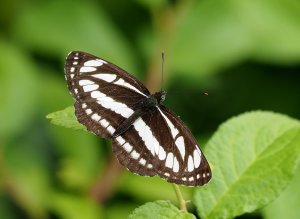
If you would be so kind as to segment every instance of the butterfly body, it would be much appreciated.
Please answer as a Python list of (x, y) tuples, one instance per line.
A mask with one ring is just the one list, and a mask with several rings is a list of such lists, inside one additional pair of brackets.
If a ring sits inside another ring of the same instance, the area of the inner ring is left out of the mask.
[(166, 92), (162, 90), (151, 95), (147, 88), (134, 77), (118, 67), (104, 60), (84, 52), (74, 51), (69, 54), (66, 61), (65, 70), (68, 87), (75, 100), (75, 113), (79, 122), (86, 126), (88, 130), (93, 132), (97, 135), (112, 140), (112, 145), (113, 151), (121, 164), (131, 171), (140, 175), (147, 176), (152, 176), (157, 175), (165, 179), (170, 182), (191, 186), (203, 185), (209, 181), (211, 177), (211, 171), (207, 161), (197, 144), (196, 140), (178, 116), (161, 104), (164, 100), (166, 96)]
[(150, 95), (141, 102), (137, 104), (137, 106), (133, 108), (135, 110), (133, 114), (117, 127), (116, 131), (112, 134), (112, 138), (115, 138), (119, 136), (128, 130), (128, 129), (137, 119), (145, 114), (147, 114), (151, 113), (151, 111), (155, 109), (156, 105), (157, 106), (163, 101), (166, 94), (166, 92), (165, 91), (161, 91), (151, 95)]

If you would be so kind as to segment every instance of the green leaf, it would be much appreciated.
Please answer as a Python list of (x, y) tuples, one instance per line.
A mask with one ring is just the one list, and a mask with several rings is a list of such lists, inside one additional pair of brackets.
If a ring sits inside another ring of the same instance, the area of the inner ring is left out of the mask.
[(128, 219), (150, 219), (154, 218), (159, 219), (195, 219), (195, 216), (187, 212), (183, 212), (181, 211), (168, 201), (156, 201), (154, 202), (149, 202), (145, 204), (134, 210), (132, 214), (130, 215), (129, 215)]
[(73, 106), (70, 106), (62, 110), (48, 114), (46, 117), (47, 119), (51, 119), (50, 120), (53, 124), (69, 128), (72, 128), (78, 130), (85, 130), (86, 132), (86, 128), (83, 125), (78, 122), (75, 115), (74, 108)]
[(296, 175), (293, 179), (291, 183), (285, 191), (273, 202), (265, 208), (264, 208), (262, 212), (264, 216), (265, 219), (280, 219), (284, 218), (295, 219), (299, 219), (300, 194), (300, 187), (299, 189), (300, 181), (300, 170), (299, 168)]
[(202, 188), (198, 188), (195, 194), (195, 203), (197, 207), (199, 215), (203, 218), (232, 218), (238, 215), (258, 209), (275, 199), (291, 180), (299, 163), (300, 153), (300, 126), (299, 122), (286, 116), (270, 112), (264, 112), (258, 111), (256, 112), (246, 113), (231, 119), (222, 125), (208, 143), (206, 147), (206, 155), (208, 159), (214, 166), (213, 174), (211, 182), (206, 186)]

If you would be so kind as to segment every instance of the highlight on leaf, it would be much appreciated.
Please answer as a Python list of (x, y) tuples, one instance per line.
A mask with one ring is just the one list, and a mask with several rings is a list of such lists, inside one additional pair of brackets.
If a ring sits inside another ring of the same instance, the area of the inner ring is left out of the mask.
[(86, 129), (83, 125), (78, 122), (75, 116), (74, 111), (74, 107), (72, 106), (70, 106), (62, 110), (51, 113), (46, 116), (46, 118), (50, 120), (51, 122), (52, 123), (56, 125), (61, 126), (68, 128), (72, 128), (78, 130), (82, 130), (86, 131)]

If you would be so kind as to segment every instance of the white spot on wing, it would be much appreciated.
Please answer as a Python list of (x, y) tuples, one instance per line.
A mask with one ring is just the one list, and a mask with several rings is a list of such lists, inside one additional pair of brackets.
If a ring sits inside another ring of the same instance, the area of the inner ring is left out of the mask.
[(179, 170), (179, 163), (176, 157), (174, 156), (173, 170), (174, 172), (178, 172)]
[(82, 73), (93, 72), (97, 70), (95, 67), (84, 67), (86, 66), (80, 68), (80, 73)]
[(179, 132), (177, 128), (175, 128), (175, 126), (173, 124), (165, 114), (161, 111), (159, 107), (157, 107), (159, 111), (167, 123), (171, 131), (173, 137), (174, 139)]
[(91, 85), (87, 85), (83, 86), (83, 90), (86, 92), (89, 92), (95, 90), (99, 88), (99, 85), (95, 84), (89, 84)]
[(144, 122), (142, 118), (138, 118), (133, 124), (134, 127), (137, 132), (144, 142), (147, 148), (152, 154), (153, 155), (160, 155), (159, 158), (159, 159), (163, 160), (165, 157), (164, 153), (165, 154), (166, 153), (163, 148), (163, 147), (160, 146), (159, 143), (153, 134), (149, 126)]
[(137, 88), (126, 82), (122, 79), (121, 78), (115, 82), (113, 83), (127, 88), (128, 88), (137, 92), (138, 93), (142, 94), (143, 96), (147, 96), (146, 95), (137, 89)]
[(90, 60), (85, 62), (84, 65), (85, 66), (93, 67), (97, 67), (101, 66), (105, 63), (108, 63), (103, 60), (97, 59), (94, 60)]
[(98, 122), (101, 118), (97, 113), (93, 114), (91, 117), (93, 120)]
[(166, 172), (166, 173), (163, 174), (168, 177), (170, 176), (170, 174)]
[(131, 151), (133, 147), (128, 143), (127, 143), (123, 145), (123, 147), (128, 153), (131, 152)]
[(193, 175), (191, 178), (190, 176), (188, 180), (190, 181), (193, 181), (194, 179)]
[(95, 99), (105, 97), (106, 95), (98, 91), (92, 91), (91, 93), (91, 97), (93, 98), (97, 98)]
[(124, 137), (123, 139), (121, 136), (118, 136), (116, 139), (119, 144), (122, 145), (125, 143)]
[(75, 67), (71, 67), (70, 70), (70, 72), (74, 72), (75, 71)]
[(194, 170), (194, 164), (193, 159), (191, 155), (189, 155), (188, 160), (188, 171), (191, 172)]
[(166, 167), (172, 168), (173, 167), (173, 163), (174, 157), (172, 152), (169, 152), (166, 159)]
[(160, 160), (164, 160), (166, 157), (166, 153), (163, 147), (161, 145), (159, 148), (159, 152), (158, 156)]
[(94, 82), (89, 80), (79, 80), (79, 85), (82, 86), (94, 84)]
[(140, 155), (139, 153), (134, 150), (133, 150), (131, 154), (131, 157), (134, 159), (138, 159)]
[(111, 82), (116, 79), (117, 76), (114, 74), (106, 74), (102, 73), (104, 74), (98, 74), (92, 75), (93, 77), (103, 80), (107, 82)]
[(92, 110), (90, 109), (86, 109), (85, 111), (87, 115), (90, 115), (92, 112)]
[(100, 123), (105, 129), (109, 124), (109, 123), (106, 119), (102, 119), (101, 121), (100, 119)]
[(144, 166), (145, 166), (146, 162), (146, 160), (142, 158), (139, 160), (139, 162), (140, 164)]
[(88, 106), (84, 103), (83, 102), (82, 107), (83, 109), (87, 107)]
[(107, 127), (107, 131), (111, 134), (112, 134), (116, 131), (115, 130), (111, 125)]
[(175, 142), (176, 145), (179, 150), (180, 153), (183, 159), (185, 158), (185, 145), (183, 136), (181, 136), (177, 138)]
[(105, 108), (109, 109), (124, 117), (125, 118), (127, 118), (132, 115), (134, 111), (125, 104), (118, 102), (117, 102), (111, 98), (100, 92), (98, 92), (105, 96), (100, 99), (98, 99), (97, 103), (98, 103)]
[(196, 169), (197, 168), (200, 166), (201, 160), (201, 151), (199, 149), (197, 145), (196, 146), (196, 150), (195, 148), (193, 155), (194, 159), (194, 163)]

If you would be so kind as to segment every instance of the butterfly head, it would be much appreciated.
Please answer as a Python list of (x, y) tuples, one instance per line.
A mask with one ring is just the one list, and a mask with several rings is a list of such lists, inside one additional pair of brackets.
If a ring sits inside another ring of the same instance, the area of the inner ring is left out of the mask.
[(157, 92), (153, 95), (159, 104), (160, 103), (161, 103), (165, 100), (167, 92), (165, 91), (160, 91), (158, 92)]

